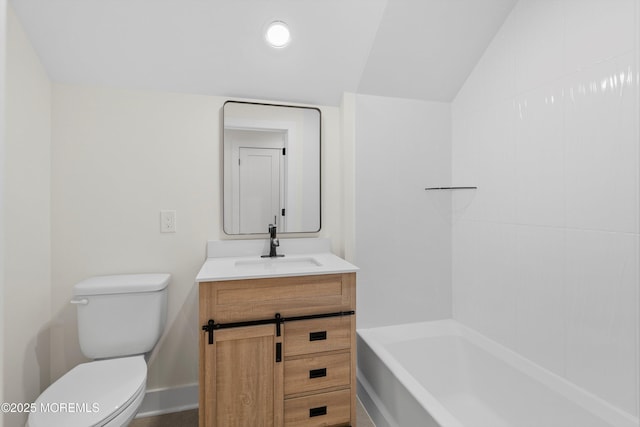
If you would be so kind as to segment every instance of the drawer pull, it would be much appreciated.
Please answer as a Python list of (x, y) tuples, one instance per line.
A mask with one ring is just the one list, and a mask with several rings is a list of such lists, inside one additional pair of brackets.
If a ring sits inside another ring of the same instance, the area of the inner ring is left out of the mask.
[(312, 418), (310, 417), (322, 416), (327, 414), (327, 406), (321, 406), (323, 407), (310, 408), (309, 411), (309, 417)]
[(309, 341), (317, 341), (326, 340), (327, 338), (327, 332), (325, 331), (320, 331), (318, 332), (313, 332), (309, 333)]
[(326, 368), (323, 368), (319, 369), (309, 370), (309, 378), (312, 379), (316, 378), (325, 377), (327, 376), (327, 370)]

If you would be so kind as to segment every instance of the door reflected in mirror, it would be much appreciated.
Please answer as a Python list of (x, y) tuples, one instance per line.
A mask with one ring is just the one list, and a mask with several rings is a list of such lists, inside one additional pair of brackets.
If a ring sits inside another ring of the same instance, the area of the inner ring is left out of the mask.
[(224, 232), (231, 235), (242, 234), (267, 234), (269, 224), (276, 224), (279, 233), (295, 233), (318, 232), (321, 226), (320, 163), (320, 110), (316, 108), (227, 101), (223, 108), (224, 133), (223, 138), (224, 155), (223, 166), (224, 171), (223, 200)]

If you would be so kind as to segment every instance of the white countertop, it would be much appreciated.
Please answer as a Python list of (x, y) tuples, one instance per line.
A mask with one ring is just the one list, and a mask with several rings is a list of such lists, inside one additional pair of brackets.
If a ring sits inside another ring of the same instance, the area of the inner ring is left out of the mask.
[(209, 241), (207, 249), (208, 257), (205, 261), (196, 278), (196, 282), (218, 281), (290, 276), (298, 276), (324, 274), (338, 274), (358, 271), (357, 267), (330, 252), (328, 239), (318, 238), (304, 238), (302, 239), (281, 239), (277, 252), (286, 256), (278, 258), (261, 258), (262, 254), (268, 253), (269, 245), (269, 239), (221, 241)]

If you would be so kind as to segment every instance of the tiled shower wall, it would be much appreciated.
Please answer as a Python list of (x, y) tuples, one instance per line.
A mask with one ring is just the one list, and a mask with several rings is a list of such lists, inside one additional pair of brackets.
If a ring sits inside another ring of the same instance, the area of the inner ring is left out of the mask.
[(453, 317), (629, 413), (638, 417), (638, 392), (639, 230), (639, 172), (640, 168), (638, 90), (638, 0), (520, 0), (452, 104), (453, 158), (452, 181), (454, 185), (478, 185), (478, 190), (453, 193)]
[(451, 174), (451, 109), (449, 103), (443, 103), (365, 95), (356, 95), (354, 100), (355, 148), (355, 265), (359, 266), (357, 296), (358, 328), (364, 328), (447, 318), (451, 318), (451, 236), (447, 209), (442, 209), (435, 203), (442, 200), (426, 197), (424, 186), (448, 185)]

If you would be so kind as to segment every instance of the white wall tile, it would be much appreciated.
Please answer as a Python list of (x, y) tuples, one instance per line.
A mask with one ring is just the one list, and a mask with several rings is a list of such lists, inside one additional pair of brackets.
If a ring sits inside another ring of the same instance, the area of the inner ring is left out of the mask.
[(515, 91), (516, 85), (515, 51), (516, 47), (517, 21), (515, 15), (511, 14), (507, 18), (468, 78), (456, 97), (456, 103), (469, 112), (483, 110), (501, 101), (510, 98)]
[(518, 25), (518, 29), (516, 37), (516, 87), (517, 93), (531, 90), (555, 79), (563, 74), (564, 32), (564, 17), (563, 2), (559, 0), (522, 0), (515, 6), (514, 11)]
[[(474, 177), (479, 188), (453, 228), (453, 317), (488, 335), (636, 417), (640, 411), (639, 283), (640, 179), (638, 58), (640, 54), (640, 3), (636, 0), (520, 0), (505, 24), (482, 59), (453, 103), (453, 182)], [(493, 77), (503, 76), (511, 53), (515, 66), (515, 86), (511, 93), (491, 87)], [(509, 100), (515, 108), (504, 108)]]
[(483, 285), (476, 280), (476, 274), (479, 269), (477, 262), (476, 235), (476, 229), (480, 224), (475, 221), (460, 220), (453, 224), (452, 233), (452, 272), (453, 294), (453, 316), (460, 321), (469, 325), (473, 326), (478, 315), (476, 313), (476, 301), (475, 296), (478, 292), (477, 287)]
[(565, 72), (570, 73), (589, 67), (603, 61), (631, 52), (634, 48), (635, 30), (635, 14), (636, 0), (566, 0), (564, 4), (566, 21), (565, 40), (566, 45), (564, 58), (565, 66)]
[[(470, 114), (454, 109), (452, 113), (452, 157), (456, 158), (456, 162), (452, 163), (452, 176), (456, 177), (452, 184), (458, 186), (477, 186), (479, 181), (478, 175), (477, 152), (479, 145), (473, 132), (475, 127), (473, 123), (478, 114)], [(471, 203), (477, 195), (477, 191), (474, 190), (451, 192), (450, 196), (451, 206), (451, 219), (454, 224), (459, 220), (473, 218), (476, 205)]]
[(515, 15), (511, 14), (505, 21), (501, 29), (487, 48), (478, 65), (483, 76), (483, 82), (482, 86), (484, 90), (483, 103), (485, 104), (480, 107), (485, 109), (487, 105), (493, 106), (500, 102), (511, 98), (516, 89), (516, 60), (517, 38), (516, 38), (518, 23)]
[(564, 131), (563, 88), (557, 84), (539, 88), (521, 95), (517, 98), (516, 139), (516, 171), (517, 177), (516, 200), (517, 223), (522, 224), (553, 226), (564, 226), (565, 221), (564, 166)]
[(566, 376), (574, 383), (591, 391), (629, 413), (637, 414), (636, 378), (638, 367), (636, 352), (638, 309), (638, 236), (628, 234), (572, 230), (566, 232), (567, 253), (566, 258), (566, 273), (567, 353)]
[(566, 80), (566, 165), (567, 226), (582, 229), (638, 232), (638, 143), (635, 130), (638, 125), (637, 90), (634, 74), (634, 57), (630, 54), (604, 63), (574, 75)]
[[(457, 259), (455, 268), (461, 268), (462, 276), (457, 276), (457, 280), (467, 280), (456, 282), (456, 295), (462, 300), (456, 300), (457, 313), (461, 316), (460, 320), (493, 339), (513, 348), (516, 343), (516, 291), (517, 281), (516, 258), (516, 226), (510, 225), (477, 221), (468, 223), (469, 235), (465, 236), (459, 235), (459, 239), (464, 239), (472, 245), (464, 253), (465, 258)], [(464, 268), (460, 266), (460, 261), (470, 262), (474, 271), (465, 273)]]
[(516, 178), (515, 107), (513, 101), (509, 100), (500, 103), (494, 107), (472, 113), (469, 126), (470, 138), (469, 144), (474, 145), (477, 183), (471, 184), (478, 186), (476, 196), (468, 211), (468, 219), (508, 222), (513, 223), (515, 219)]
[(476, 161), (477, 157), (476, 150), (477, 145), (474, 144), (471, 126), (472, 119), (470, 114), (462, 112), (460, 110), (452, 109), (452, 157), (457, 160), (452, 165), (452, 176), (456, 176), (456, 181), (451, 184), (475, 186), (477, 182), (477, 166)]
[(565, 329), (565, 301), (564, 268), (565, 246), (564, 230), (560, 228), (548, 228), (521, 226), (517, 228), (517, 253), (516, 258), (517, 282), (516, 309), (517, 348), (519, 352), (536, 363), (560, 375), (564, 374), (565, 361), (564, 344), (566, 338)]
[[(355, 264), (361, 268), (358, 274), (358, 327), (367, 327), (446, 318), (451, 316), (451, 260), (450, 195), (425, 192), (424, 187), (449, 185), (451, 177), (451, 112), (448, 104), (359, 95), (356, 98), (356, 203)], [(393, 316), (381, 316), (381, 313), (393, 313)]]

